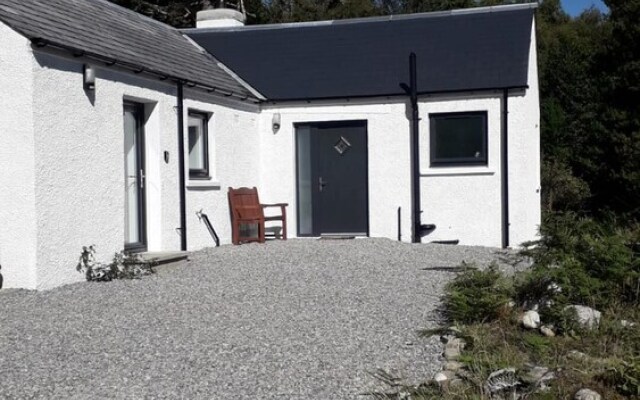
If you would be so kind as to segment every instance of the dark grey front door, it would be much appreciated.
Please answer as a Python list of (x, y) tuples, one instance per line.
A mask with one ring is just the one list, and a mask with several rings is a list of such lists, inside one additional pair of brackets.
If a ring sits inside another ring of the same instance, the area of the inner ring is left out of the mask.
[(327, 122), (296, 125), (298, 197), (298, 236), (345, 235), (368, 236), (368, 171), (367, 126), (366, 121), (348, 121), (346, 122)]
[(125, 250), (135, 252), (147, 250), (146, 236), (145, 183), (144, 138), (143, 120), (144, 116), (144, 108), (141, 104), (125, 103), (124, 108), (124, 132), (125, 208)]

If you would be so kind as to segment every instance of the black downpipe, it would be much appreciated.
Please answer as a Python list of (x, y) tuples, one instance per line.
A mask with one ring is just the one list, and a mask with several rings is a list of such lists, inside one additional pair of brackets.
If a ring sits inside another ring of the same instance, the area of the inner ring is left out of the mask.
[(432, 224), (427, 224), (423, 225), (421, 221), (420, 164), (419, 141), (420, 135), (419, 128), (420, 122), (418, 102), (417, 61), (416, 55), (412, 52), (410, 55), (410, 85), (402, 84), (400, 86), (410, 98), (412, 111), (411, 138), (411, 171), (412, 175), (411, 186), (412, 197), (411, 206), (412, 220), (413, 224), (412, 229), (412, 243), (420, 243), (422, 238), (437, 228)]
[(412, 192), (412, 218), (413, 222), (412, 243), (419, 243), (421, 240), (421, 217), (420, 182), (419, 159), (419, 116), (418, 99), (417, 76), (417, 62), (415, 53), (410, 53), (410, 82), (409, 93), (412, 110), (411, 148), (411, 158), (412, 180), (411, 188)]
[(419, 129), (420, 117), (419, 119), (417, 76), (417, 61), (415, 53), (410, 53), (410, 85), (402, 84), (400, 86), (410, 98), (412, 111), (411, 140), (411, 172), (412, 176), (411, 183), (411, 191), (412, 195), (411, 204), (411, 212), (413, 225), (412, 228), (412, 243), (420, 243), (422, 237), (426, 235), (435, 229), (435, 225), (422, 225), (421, 221), (420, 172), (419, 137)]
[(180, 223), (181, 245), (181, 251), (187, 251), (187, 237), (186, 214), (186, 196), (185, 173), (185, 168), (184, 123), (184, 103), (183, 82), (178, 80), (177, 87), (178, 139), (178, 152), (179, 174), (180, 208)]
[(502, 202), (502, 247), (506, 248), (510, 246), (510, 239), (509, 230), (510, 226), (509, 215), (509, 184), (508, 180), (509, 176), (508, 153), (508, 118), (509, 110), (508, 99), (509, 93), (508, 89), (504, 89), (503, 94), (502, 130), (501, 147), (501, 160)]
[(397, 230), (398, 228), (397, 235), (397, 239), (400, 243), (402, 240), (402, 222), (401, 218), (402, 212), (402, 208), (400, 207), (398, 207), (397, 212)]

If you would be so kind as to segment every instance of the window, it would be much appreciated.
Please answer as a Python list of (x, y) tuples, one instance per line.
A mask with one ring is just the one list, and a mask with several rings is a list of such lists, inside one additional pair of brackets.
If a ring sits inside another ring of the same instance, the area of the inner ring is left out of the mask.
[(189, 176), (193, 179), (209, 179), (208, 135), (208, 130), (207, 128), (209, 116), (203, 113), (189, 112), (188, 129), (189, 161)]
[(487, 165), (487, 112), (468, 112), (464, 113), (430, 114), (430, 150), (431, 166)]

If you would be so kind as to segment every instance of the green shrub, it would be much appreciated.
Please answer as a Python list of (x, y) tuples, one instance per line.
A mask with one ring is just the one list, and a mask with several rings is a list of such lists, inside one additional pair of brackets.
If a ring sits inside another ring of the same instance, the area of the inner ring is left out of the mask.
[(637, 247), (639, 240), (638, 229), (626, 229), (616, 228), (616, 221), (597, 222), (592, 219), (579, 217), (573, 213), (548, 215), (544, 221), (541, 240), (529, 244), (524, 254), (533, 257), (536, 266), (530, 281), (516, 290), (521, 297), (527, 290), (534, 289), (536, 280), (543, 286), (535, 290), (544, 289), (545, 284), (553, 282), (560, 286), (563, 292), (556, 296), (558, 301), (566, 303), (577, 303), (599, 307), (608, 307), (612, 301), (635, 305), (640, 304), (640, 263), (637, 252)]
[(136, 279), (154, 272), (153, 267), (157, 262), (145, 260), (138, 254), (129, 254), (122, 251), (115, 254), (111, 263), (106, 264), (96, 261), (95, 257), (96, 251), (95, 246), (84, 247), (75, 270), (84, 274), (87, 281), (96, 281), (100, 282), (109, 281), (116, 279)]
[(623, 395), (635, 398), (640, 397), (640, 357), (636, 357), (628, 361), (620, 361), (606, 371), (600, 378), (608, 385), (615, 387), (618, 392)]
[(447, 286), (444, 299), (444, 313), (448, 319), (455, 322), (464, 323), (486, 322), (495, 320), (504, 316), (508, 309), (508, 304), (511, 300), (513, 292), (513, 286), (510, 280), (506, 278), (498, 271), (496, 266), (492, 265), (486, 271), (470, 270), (459, 275)]

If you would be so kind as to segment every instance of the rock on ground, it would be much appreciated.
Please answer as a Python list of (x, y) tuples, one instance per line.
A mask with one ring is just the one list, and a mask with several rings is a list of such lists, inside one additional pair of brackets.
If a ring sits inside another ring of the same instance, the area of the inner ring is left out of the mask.
[(600, 322), (601, 316), (601, 312), (586, 306), (578, 305), (571, 305), (564, 308), (565, 312), (574, 312), (577, 318), (577, 321), (580, 326), (586, 329), (594, 329), (598, 327)]
[(525, 312), (520, 318), (520, 322), (525, 328), (530, 329), (536, 329), (540, 327), (541, 321), (539, 313), (535, 311), (530, 310)]
[[(140, 280), (76, 284), (45, 292), (0, 290), (0, 398), (55, 398), (128, 399), (132, 398), (283, 399), (354, 399), (364, 392), (384, 387), (370, 375), (379, 368), (413, 383), (423, 382), (441, 368), (442, 347), (437, 338), (423, 339), (416, 332), (422, 328), (436, 328), (438, 321), (436, 310), (444, 285), (455, 275), (445, 270), (464, 261), (487, 265), (499, 257), (493, 249), (457, 246), (400, 244), (389, 240), (367, 239), (346, 241), (304, 240), (214, 248), (193, 254), (191, 262), (174, 267), (158, 267), (158, 273)], [(75, 268), (75, 255), (70, 255), (69, 269)]]
[(574, 398), (576, 400), (601, 400), (602, 398), (600, 394), (592, 390), (588, 389), (580, 389), (576, 394)]

